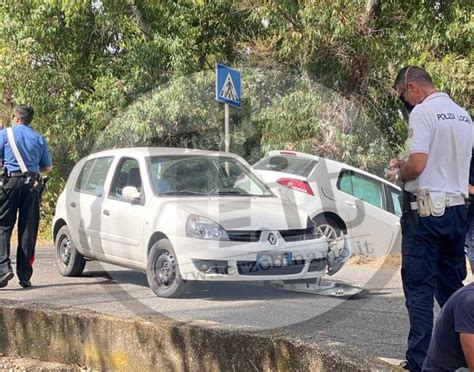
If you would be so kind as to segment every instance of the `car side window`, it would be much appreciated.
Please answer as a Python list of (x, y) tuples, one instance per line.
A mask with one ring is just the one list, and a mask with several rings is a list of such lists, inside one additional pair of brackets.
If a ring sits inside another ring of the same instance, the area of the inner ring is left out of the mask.
[(340, 176), (338, 188), (342, 191), (351, 195), (353, 195), (352, 185), (351, 176), (351, 172), (347, 171), (342, 171)]
[(401, 192), (395, 189), (391, 188), (389, 190), (389, 194), (392, 202), (393, 208), (393, 213), (398, 217), (400, 217), (402, 215), (402, 211), (399, 197), (400, 193)]
[(116, 169), (112, 183), (109, 195), (111, 197), (122, 198), (122, 191), (124, 187), (128, 186), (132, 186), (136, 187), (138, 191), (141, 191), (142, 186), (142, 182), (139, 168), (139, 164), (136, 159), (128, 158), (124, 158), (120, 160), (120, 161)]
[(379, 208), (383, 208), (383, 199), (382, 186), (379, 182), (358, 174), (352, 171), (342, 171), (340, 175), (338, 186), (339, 190), (347, 193), (359, 199), (369, 203)]
[(92, 159), (86, 162), (83, 167), (76, 182), (75, 189), (80, 192), (90, 193), (97, 196), (102, 196), (105, 182), (107, 174), (112, 163), (113, 157), (104, 157), (102, 158)]

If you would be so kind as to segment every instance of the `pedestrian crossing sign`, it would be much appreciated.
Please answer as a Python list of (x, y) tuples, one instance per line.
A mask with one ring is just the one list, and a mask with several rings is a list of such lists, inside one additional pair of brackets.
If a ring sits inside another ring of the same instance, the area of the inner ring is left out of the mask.
[(216, 62), (216, 100), (239, 108), (241, 107), (241, 76), (240, 72), (222, 64)]

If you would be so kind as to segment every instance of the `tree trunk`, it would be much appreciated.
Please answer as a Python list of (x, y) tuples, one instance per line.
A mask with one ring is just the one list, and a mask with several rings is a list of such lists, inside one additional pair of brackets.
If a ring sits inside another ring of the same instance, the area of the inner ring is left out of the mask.
[(366, 9), (369, 20), (370, 19), (378, 17), (379, 13), (379, 0), (368, 0), (367, 2)]
[(134, 0), (129, 0), (128, 3), (130, 7), (130, 9), (137, 24), (140, 30), (142, 31), (144, 39), (147, 41), (151, 41), (151, 26), (143, 16), (142, 13), (136, 4)]

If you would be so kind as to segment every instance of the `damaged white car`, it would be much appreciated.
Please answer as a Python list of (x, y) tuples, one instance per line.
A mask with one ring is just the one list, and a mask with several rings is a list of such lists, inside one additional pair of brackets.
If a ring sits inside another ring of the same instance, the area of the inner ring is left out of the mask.
[(309, 218), (307, 210), (281, 200), (255, 175), (251, 167), (239, 156), (227, 153), (167, 148), (125, 148), (97, 153), (83, 159), (75, 166), (57, 203), (53, 229), (59, 272), (65, 276), (76, 276), (82, 274), (87, 260), (98, 260), (146, 272), (149, 285), (158, 297), (177, 297), (184, 293), (188, 284), (193, 281), (299, 281), (319, 278), (326, 273), (332, 274), (338, 271), (351, 254), (347, 239), (341, 238), (330, 244), (323, 238), (316, 238), (314, 222)]

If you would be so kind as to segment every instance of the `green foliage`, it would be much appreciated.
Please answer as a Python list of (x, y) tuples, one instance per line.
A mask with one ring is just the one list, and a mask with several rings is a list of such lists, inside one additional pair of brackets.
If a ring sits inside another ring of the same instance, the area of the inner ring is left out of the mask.
[(0, 120), (5, 126), (9, 121), (14, 103), (30, 103), (38, 112), (32, 125), (46, 136), (52, 150), (55, 166), (49, 190), (45, 195), (44, 213), (50, 217), (58, 193), (72, 166), (81, 157), (100, 148), (129, 144), (193, 147), (223, 149), (223, 109), (214, 101), (213, 68), (216, 60), (241, 67), (244, 74), (244, 100), (242, 110), (232, 110), (232, 149), (253, 163), (268, 150), (285, 147), (331, 157), (379, 173), (387, 158), (402, 149), (406, 138), (406, 128), (398, 113), (399, 104), (390, 87), (398, 68), (407, 64), (417, 64), (425, 67), (432, 75), (437, 85), (467, 109), (472, 110), (473, 53), (472, 42), (474, 23), (472, 2), (461, 0), (379, 0), (368, 10), (366, 0), (267, 1), (113, 0), (8, 0), (0, 3)]
[[(251, 162), (255, 162), (265, 153), (274, 149), (289, 149), (311, 153), (352, 164), (359, 167), (381, 173), (387, 158), (395, 153), (388, 145), (382, 133), (371, 119), (353, 102), (309, 79), (279, 72), (257, 69), (243, 68), (245, 98), (243, 110), (232, 110), (232, 151), (240, 154)], [(213, 101), (214, 73), (208, 72), (177, 78), (144, 96), (128, 107), (125, 112), (115, 118), (96, 140), (94, 151), (123, 146), (176, 146), (188, 148), (203, 148), (216, 151), (224, 149), (223, 126), (223, 106)]]

